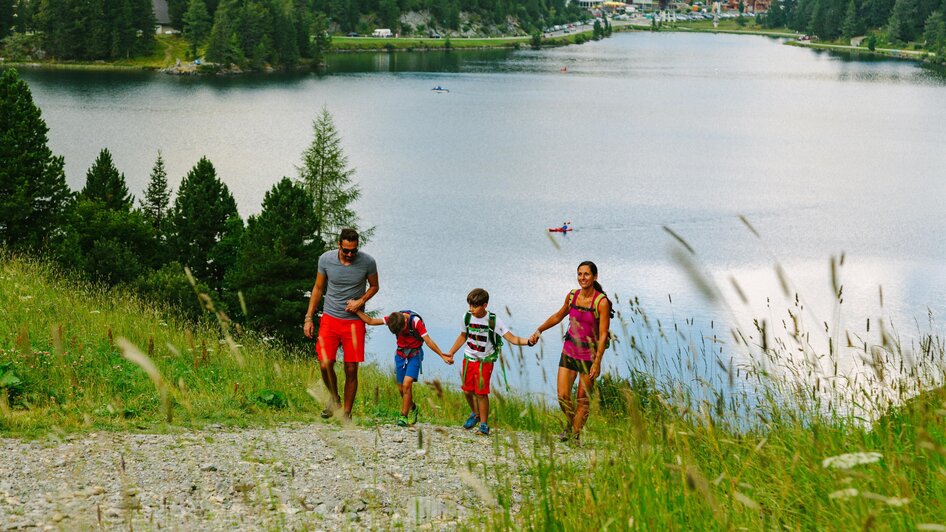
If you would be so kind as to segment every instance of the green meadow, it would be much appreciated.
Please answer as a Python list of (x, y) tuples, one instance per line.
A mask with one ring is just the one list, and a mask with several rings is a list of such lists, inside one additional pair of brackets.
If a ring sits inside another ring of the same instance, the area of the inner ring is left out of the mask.
[[(484, 515), (491, 528), (554, 530), (775, 529), (946, 530), (946, 393), (943, 389), (945, 342), (933, 333), (918, 332), (915, 341), (903, 341), (880, 321), (869, 332), (827, 331), (831, 340), (823, 350), (814, 333), (832, 326), (789, 319), (780, 335), (762, 320), (751, 331), (720, 326), (709, 335), (682, 323), (658, 323), (634, 301), (617, 301), (619, 315), (611, 329), (618, 338), (609, 354), (628, 361), (630, 378), (602, 377), (581, 444), (562, 445), (557, 440), (562, 415), (545, 400), (521, 396), (497, 383), (493, 401), (493, 452), (516, 456), (520, 467), (490, 466), (473, 470), (495, 486)], [(218, 424), (229, 426), (268, 426), (291, 421), (319, 423), (325, 394), (309, 349), (279, 345), (237, 326), (223, 313), (210, 310), (196, 323), (120, 289), (105, 289), (79, 280), (43, 262), (14, 255), (0, 256), (0, 436), (24, 438), (105, 430), (160, 432)], [(393, 424), (399, 403), (390, 373), (368, 364), (362, 371), (354, 421), (359, 425)], [(416, 392), (425, 423), (458, 424), (466, 415), (466, 405), (452, 382), (421, 384)], [(558, 353), (554, 340), (537, 352), (512, 350), (505, 355), (520, 366)], [(843, 367), (855, 360), (866, 372), (858, 384), (812, 368)], [(195, 293), (194, 303), (213, 309), (212, 298)], [(659, 346), (679, 346), (669, 357), (655, 357)], [(737, 352), (754, 356), (756, 363), (735, 363)], [(680, 378), (663, 377), (666, 367), (680, 367)]]

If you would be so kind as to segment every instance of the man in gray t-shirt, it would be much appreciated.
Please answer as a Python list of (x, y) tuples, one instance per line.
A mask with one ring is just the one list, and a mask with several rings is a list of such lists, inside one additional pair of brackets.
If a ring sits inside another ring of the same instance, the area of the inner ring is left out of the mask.
[(322, 411), (322, 418), (329, 418), (342, 401), (339, 396), (334, 365), (340, 344), (344, 353), (345, 383), (343, 412), (346, 418), (350, 419), (358, 384), (358, 368), (364, 357), (365, 324), (354, 312), (364, 308), (365, 303), (378, 292), (379, 286), (377, 267), (374, 259), (369, 255), (358, 250), (359, 236), (355, 230), (346, 228), (341, 231), (337, 249), (324, 252), (319, 258), (317, 277), (312, 291), (304, 325), (304, 334), (311, 339), (315, 331), (313, 317), (324, 295), (323, 313), (320, 321), (316, 349), (323, 381), (331, 394), (334, 404)]

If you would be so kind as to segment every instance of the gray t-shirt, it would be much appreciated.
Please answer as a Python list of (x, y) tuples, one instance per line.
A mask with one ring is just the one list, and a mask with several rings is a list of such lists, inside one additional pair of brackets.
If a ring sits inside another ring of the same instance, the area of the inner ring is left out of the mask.
[(318, 262), (318, 272), (325, 275), (327, 280), (324, 298), (323, 312), (338, 319), (358, 320), (358, 316), (345, 310), (347, 304), (350, 299), (358, 299), (366, 293), (368, 276), (377, 273), (376, 261), (369, 255), (363, 252), (359, 251), (350, 265), (344, 265), (340, 262), (337, 248), (322, 253)]

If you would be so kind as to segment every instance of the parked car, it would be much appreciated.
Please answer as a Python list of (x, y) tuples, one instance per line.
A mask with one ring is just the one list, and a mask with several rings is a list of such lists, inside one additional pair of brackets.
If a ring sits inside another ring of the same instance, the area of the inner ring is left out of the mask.
[(351, 37), (358, 37), (360, 36), (359, 33), (355, 32), (350, 32), (346, 34), (348, 35), (346, 36)]

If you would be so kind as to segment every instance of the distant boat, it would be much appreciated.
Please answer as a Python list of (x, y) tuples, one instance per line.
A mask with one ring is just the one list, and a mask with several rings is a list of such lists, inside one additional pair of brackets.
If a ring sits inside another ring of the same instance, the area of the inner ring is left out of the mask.
[(557, 232), (564, 233), (573, 231), (573, 228), (569, 227), (567, 228), (559, 227), (555, 227), (553, 228), (548, 228), (549, 233), (550, 232)]
[(431, 89), (431, 91), (441, 93), (449, 93), (449, 90), (439, 85)]

